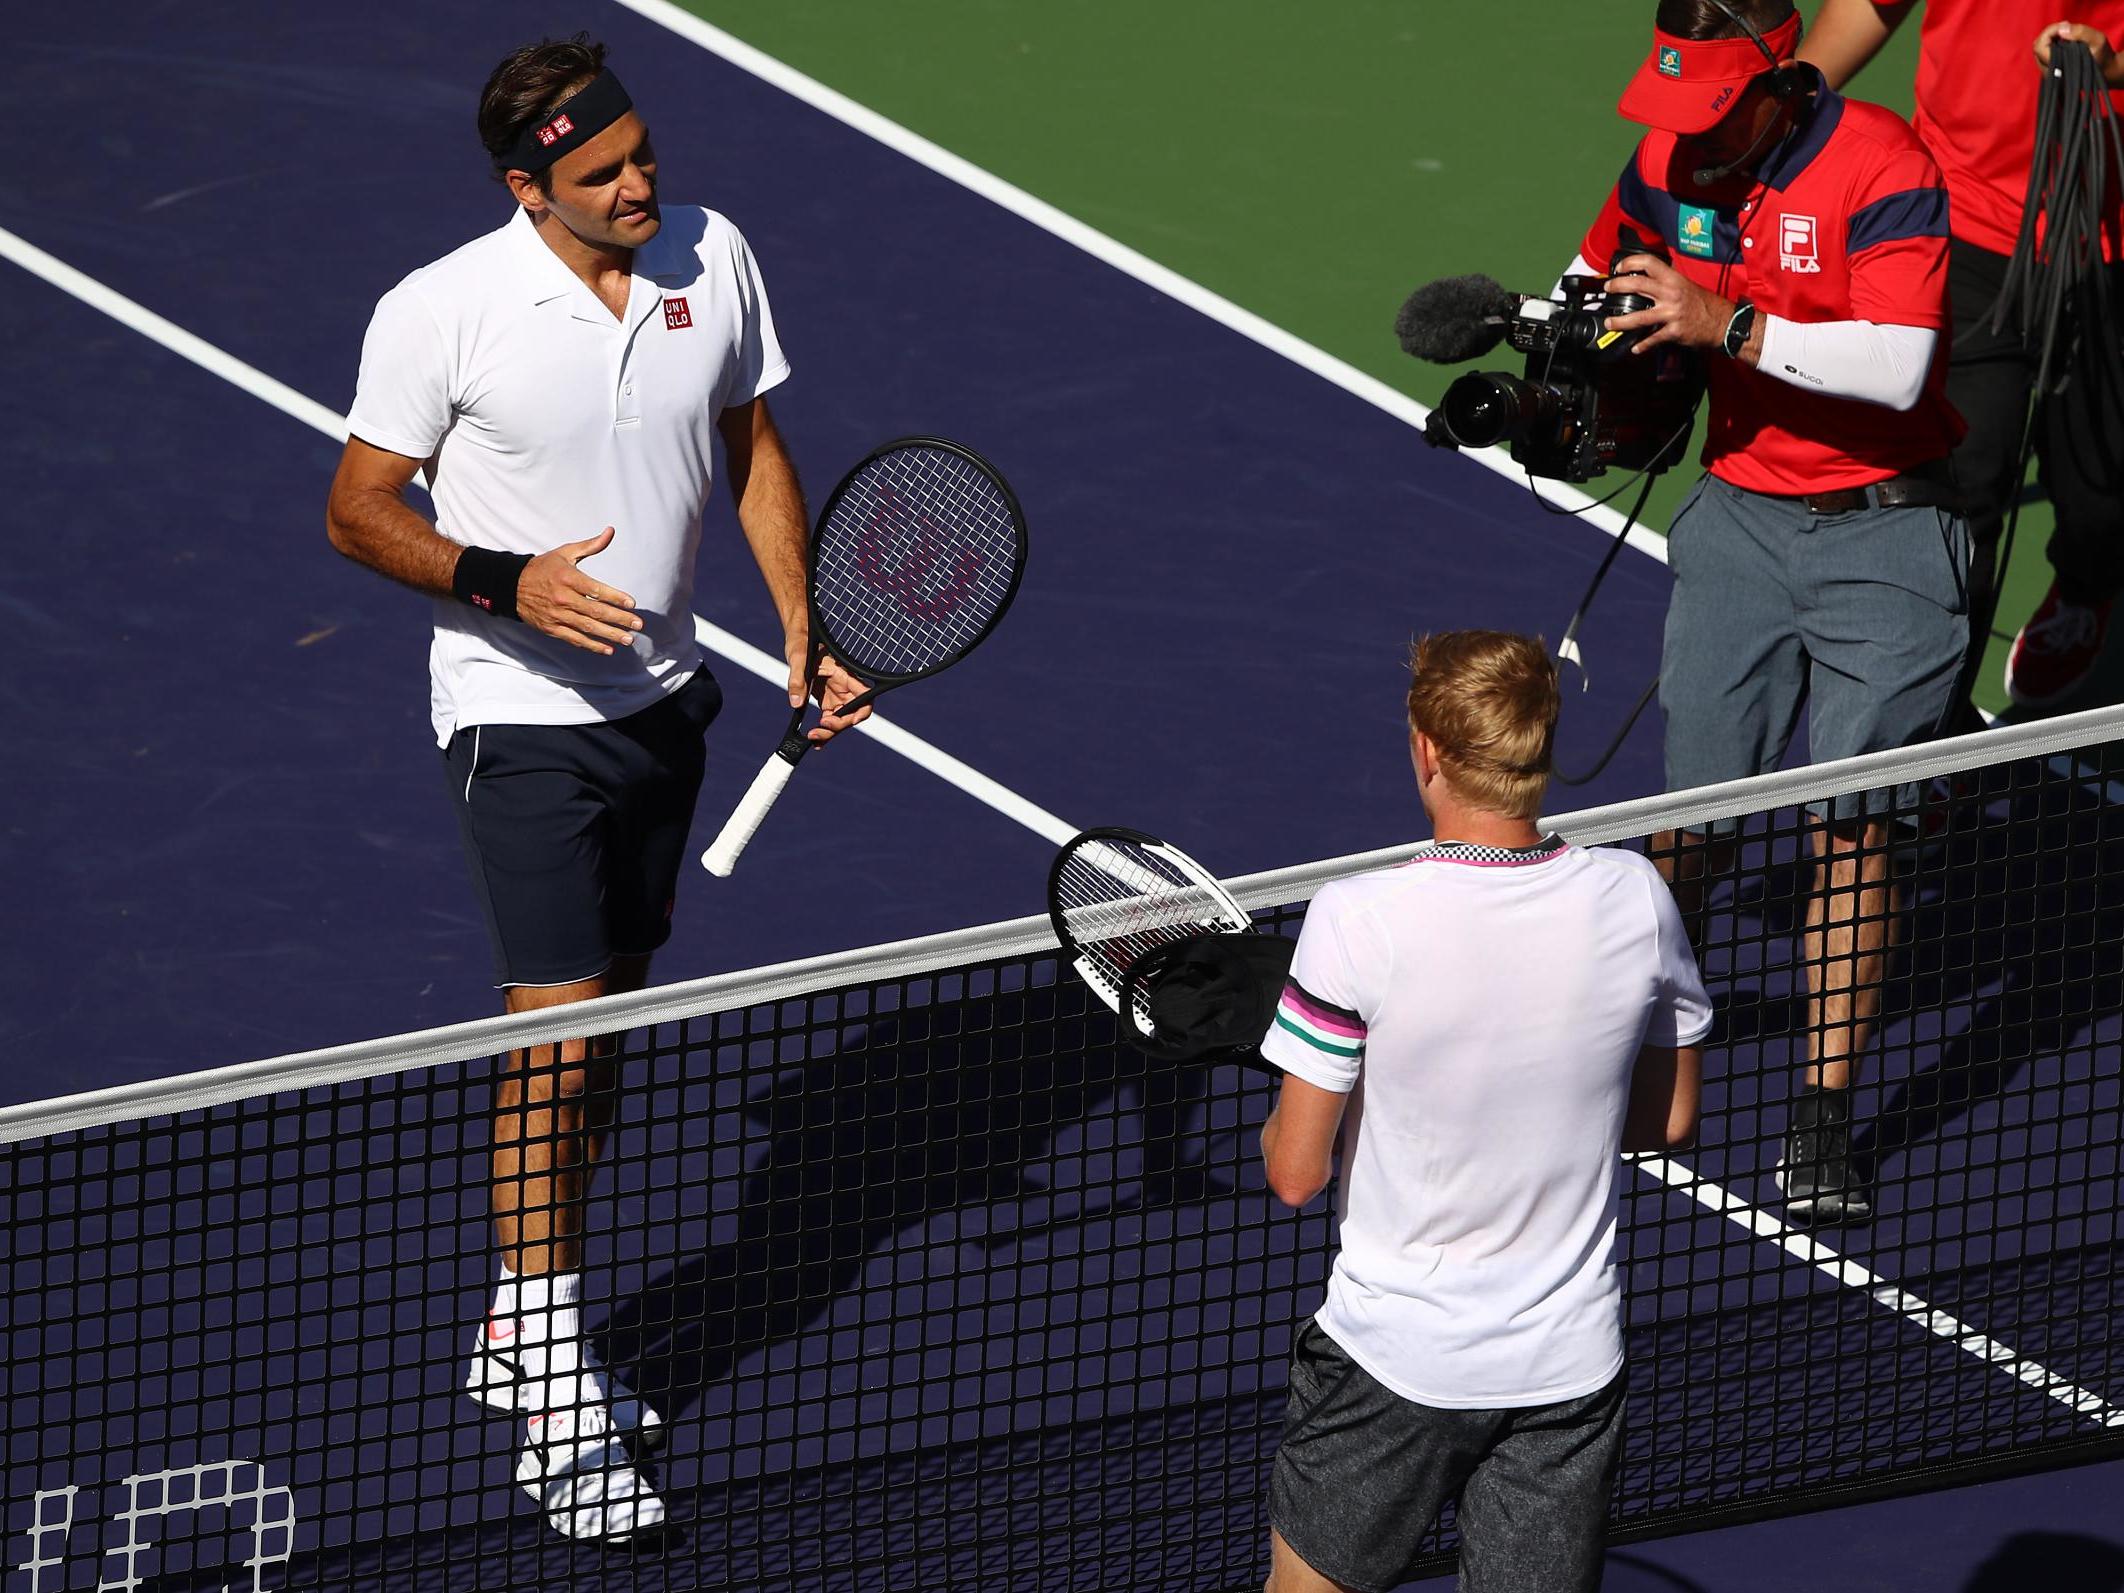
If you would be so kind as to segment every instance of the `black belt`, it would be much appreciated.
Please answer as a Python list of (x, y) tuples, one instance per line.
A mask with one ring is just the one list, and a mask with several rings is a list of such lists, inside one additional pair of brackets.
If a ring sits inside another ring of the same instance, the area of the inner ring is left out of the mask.
[(1943, 507), (1959, 512), (1960, 497), (1947, 461), (1939, 460), (1864, 487), (1848, 488), (1801, 496), (1799, 500), (1812, 513), (1824, 515), (1848, 513), (1862, 508)]

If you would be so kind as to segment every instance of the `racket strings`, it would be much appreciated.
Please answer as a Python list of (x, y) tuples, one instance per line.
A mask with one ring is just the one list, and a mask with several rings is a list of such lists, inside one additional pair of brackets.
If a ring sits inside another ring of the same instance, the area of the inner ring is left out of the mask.
[(1056, 876), (1054, 895), (1067, 935), (1089, 967), (1105, 982), (1107, 998), (1117, 1003), (1128, 969), (1146, 953), (1161, 946), (1212, 931), (1246, 929), (1249, 920), (1234, 911), (1220, 893), (1206, 888), (1172, 863), (1143, 848), (1111, 839), (1081, 848), (1064, 860)]
[(862, 674), (911, 675), (948, 663), (984, 636), (1014, 591), (1023, 549), (1022, 528), (1006, 489), (975, 462), (948, 450), (909, 446), (877, 457), (840, 496), (821, 531), (813, 576), (815, 605), (838, 661)]

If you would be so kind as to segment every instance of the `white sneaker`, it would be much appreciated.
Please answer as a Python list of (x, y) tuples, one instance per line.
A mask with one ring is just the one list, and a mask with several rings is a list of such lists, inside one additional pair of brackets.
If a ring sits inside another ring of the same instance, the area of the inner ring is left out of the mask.
[[(464, 1386), (468, 1396), (496, 1410), (531, 1412), (537, 1392), (534, 1382), (525, 1375), (515, 1348), (515, 1324), (490, 1318), (477, 1330)], [(647, 1450), (661, 1449), (667, 1436), (660, 1414), (597, 1362), (584, 1346), (580, 1355), (585, 1370), (600, 1386), (600, 1401), (608, 1407), (613, 1425), (620, 1433), (630, 1435)]]
[(655, 1531), (665, 1522), (665, 1505), (636, 1468), (615, 1427), (607, 1406), (596, 1398), (595, 1379), (582, 1377), (582, 1403), (561, 1409), (535, 1412), (526, 1418), (524, 1439), (516, 1470), (516, 1480), (540, 1505), (554, 1531), (575, 1539), (607, 1542), (629, 1540)]

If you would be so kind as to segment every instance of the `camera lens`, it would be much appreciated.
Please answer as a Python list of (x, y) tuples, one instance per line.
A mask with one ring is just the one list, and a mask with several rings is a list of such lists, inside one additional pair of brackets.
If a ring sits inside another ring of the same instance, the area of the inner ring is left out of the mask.
[(1527, 426), (1553, 405), (1553, 398), (1535, 385), (1501, 373), (1479, 372), (1461, 376), (1448, 387), (1439, 407), (1453, 436), (1464, 447), (1486, 447), (1523, 435)]

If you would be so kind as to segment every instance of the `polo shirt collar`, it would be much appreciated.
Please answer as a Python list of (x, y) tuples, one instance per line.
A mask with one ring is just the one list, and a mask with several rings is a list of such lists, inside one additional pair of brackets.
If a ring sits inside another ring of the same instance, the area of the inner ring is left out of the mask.
[(1844, 97), (1830, 89), (1819, 70), (1808, 63), (1805, 68), (1813, 79), (1813, 94), (1806, 109), (1775, 147), (1756, 175), (1766, 188), (1782, 191), (1788, 188), (1825, 149), (1840, 122), (1845, 103)]
[(1520, 866), (1548, 861), (1564, 852), (1568, 843), (1551, 831), (1531, 846), (1519, 848), (1496, 847), (1445, 839), (1437, 840), (1432, 849), (1411, 861), (1447, 862), (1491, 866)]
[[(527, 301), (535, 307), (560, 299), (571, 300), (575, 317), (612, 326), (620, 325), (582, 282), (541, 239), (529, 211), (519, 207), (509, 226), (517, 259), (519, 279)], [(669, 250), (665, 245), (665, 228), (660, 227), (656, 236), (635, 252), (626, 325), (631, 329), (661, 305), (663, 294), (652, 279), (669, 269)]]

